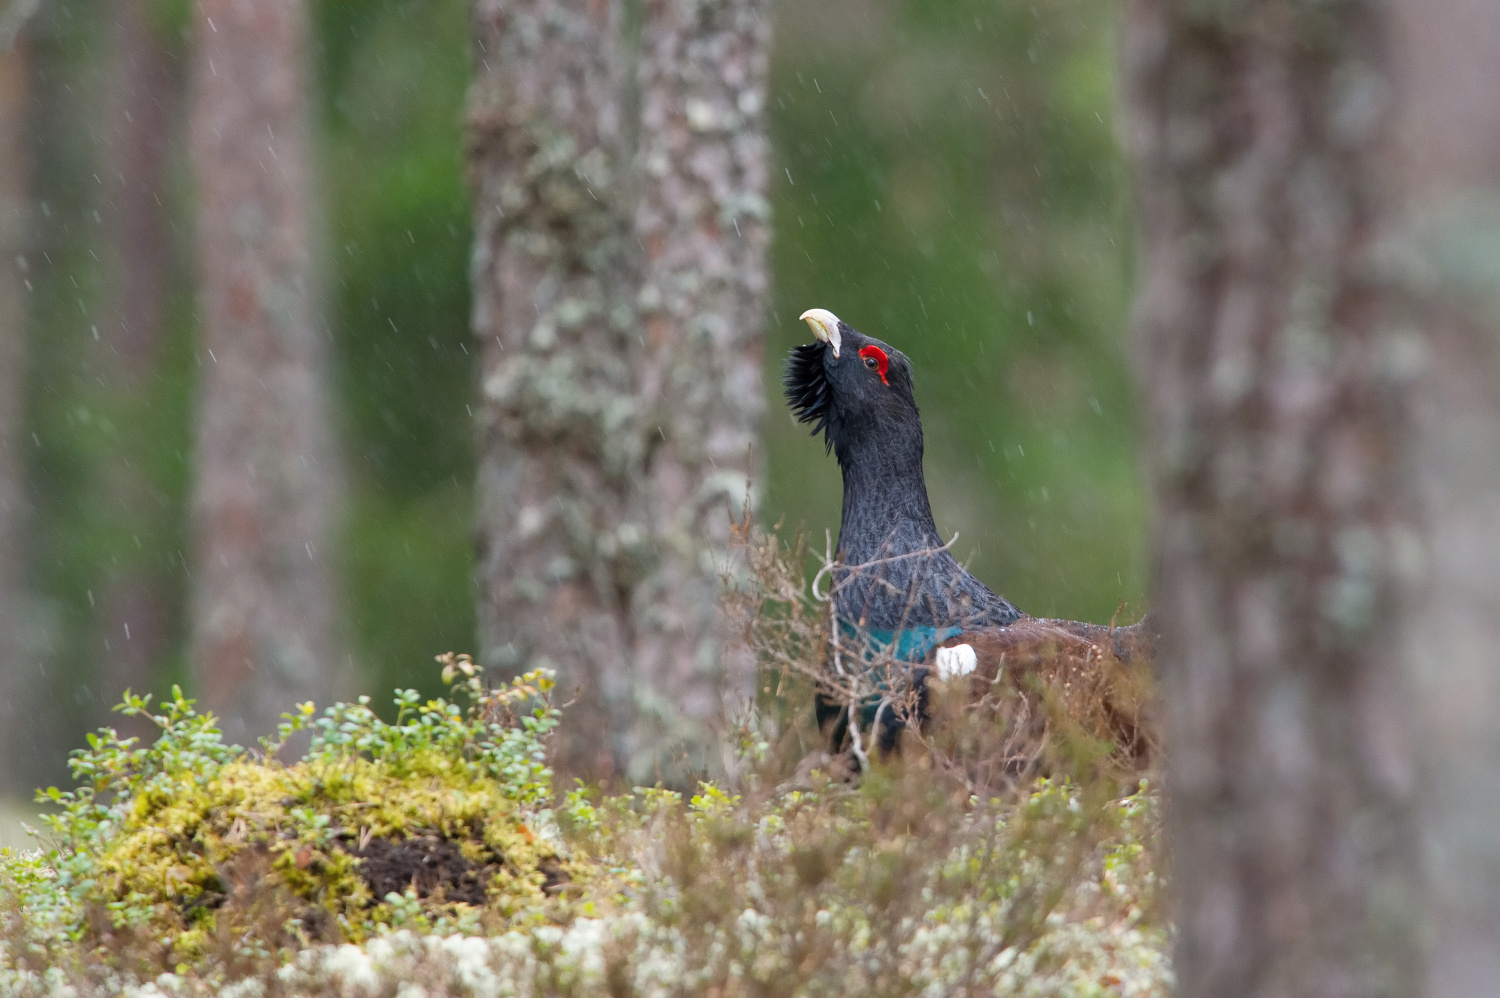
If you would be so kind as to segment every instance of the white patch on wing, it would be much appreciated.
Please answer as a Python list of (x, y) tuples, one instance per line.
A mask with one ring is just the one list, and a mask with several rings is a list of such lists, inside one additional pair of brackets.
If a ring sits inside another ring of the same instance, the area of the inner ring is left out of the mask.
[(972, 646), (965, 643), (937, 649), (935, 663), (939, 679), (946, 680), (967, 675), (975, 671), (977, 667), (977, 655)]

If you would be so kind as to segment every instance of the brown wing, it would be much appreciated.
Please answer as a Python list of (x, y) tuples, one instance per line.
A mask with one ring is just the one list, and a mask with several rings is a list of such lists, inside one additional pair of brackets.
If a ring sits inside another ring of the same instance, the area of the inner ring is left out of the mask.
[(1073, 771), (1102, 762), (1125, 765), (1133, 773), (1150, 768), (1157, 741), (1150, 713), (1151, 696), (1150, 669), (1156, 646), (1154, 622), (1149, 617), (1134, 625), (1121, 627), (1027, 617), (1006, 627), (971, 631), (943, 643), (942, 647), (969, 644), (977, 658), (977, 669), (965, 678), (941, 682), (934, 671), (930, 730), (935, 741), (956, 734), (964, 743), (954, 749), (1013, 780), (1042, 772)]

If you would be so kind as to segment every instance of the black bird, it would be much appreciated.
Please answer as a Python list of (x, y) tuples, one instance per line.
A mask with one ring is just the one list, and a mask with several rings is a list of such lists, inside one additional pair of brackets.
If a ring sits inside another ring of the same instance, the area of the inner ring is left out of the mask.
[[(834, 595), (835, 612), (843, 624), (881, 636), (932, 631), (931, 636), (1012, 624), (1024, 615), (965, 570), (945, 547), (931, 512), (923, 471), (923, 430), (914, 397), (911, 362), (904, 354), (881, 341), (862, 334), (824, 309), (812, 309), (800, 316), (813, 328), (817, 341), (794, 348), (785, 375), (786, 396), (798, 420), (813, 425), (813, 434), (823, 433), (826, 446), (835, 453), (843, 475), (843, 504)], [(927, 651), (919, 637), (901, 658), (921, 658)]]
[(1149, 617), (1127, 628), (1029, 617), (966, 571), (947, 550), (931, 512), (923, 471), (923, 434), (908, 357), (884, 342), (862, 334), (822, 308), (803, 313), (817, 340), (794, 348), (784, 376), (785, 393), (798, 421), (810, 424), (836, 456), (843, 475), (842, 520), (834, 573), (833, 600), (840, 668), (852, 667), (860, 682), (830, 683), (818, 693), (817, 714), (836, 751), (851, 743), (847, 722), (854, 713), (884, 751), (894, 748), (902, 724), (927, 720), (929, 678), (948, 679), (968, 675), (972, 694), (981, 699), (993, 692), (1003, 670), (1013, 682), (1026, 674), (1058, 689), (1070, 715), (1100, 736), (1114, 738), (1134, 758), (1143, 758), (1149, 741), (1138, 686), (1121, 685), (1119, 665), (1148, 661), (1155, 653), (1155, 626)]

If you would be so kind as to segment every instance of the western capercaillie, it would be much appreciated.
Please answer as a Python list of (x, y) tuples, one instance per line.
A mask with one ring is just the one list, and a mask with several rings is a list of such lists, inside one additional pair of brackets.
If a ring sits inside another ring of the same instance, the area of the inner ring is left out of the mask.
[(913, 365), (902, 352), (849, 326), (825, 309), (810, 309), (800, 317), (813, 329), (816, 341), (793, 348), (784, 377), (785, 394), (797, 419), (813, 427), (836, 457), (843, 477), (842, 517), (831, 586), (835, 626), (829, 639), (840, 672), (861, 670), (875, 677), (863, 687), (875, 690), (855, 709), (826, 691), (819, 698), (819, 718), (837, 744), (847, 737), (846, 725), (851, 713), (862, 717), (861, 726), (875, 727), (878, 743), (889, 750), (900, 730), (900, 714), (924, 716), (929, 676), (945, 679), (972, 673), (993, 683), (1007, 656), (1042, 666), (1050, 647), (1068, 656), (1129, 661), (1149, 643), (1148, 628), (1116, 628), (1028, 617), (964, 569), (953, 556), (938, 531), (929, 502), (923, 470), (923, 429), (913, 393)]
[(844, 485), (838, 555), (841, 567), (835, 574), (835, 606), (841, 621), (877, 632), (932, 628), (1003, 626), (1017, 621), (1022, 613), (965, 570), (947, 549), (932, 516), (923, 471), (923, 431), (914, 393), (910, 359), (886, 343), (860, 333), (825, 310), (813, 308), (801, 317), (813, 327), (818, 340), (794, 348), (786, 373), (785, 390), (797, 418), (823, 433), (826, 445), (837, 457)]

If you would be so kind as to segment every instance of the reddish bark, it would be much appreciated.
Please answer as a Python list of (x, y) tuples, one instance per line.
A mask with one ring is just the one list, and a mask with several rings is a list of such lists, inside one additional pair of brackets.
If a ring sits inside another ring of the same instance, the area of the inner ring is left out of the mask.
[[(141, 450), (156, 443), (142, 440), (135, 423), (156, 386), (151, 376), (158, 362), (172, 263), (172, 244), (165, 188), (173, 139), (177, 136), (181, 81), (176, 54), (154, 26), (149, 0), (122, 0), (114, 9), (109, 65), (111, 102), (106, 127), (105, 277), (106, 297), (99, 324), (99, 373), (110, 395), (106, 402), (123, 432), (119, 442), (103, 459), (98, 488), (104, 497), (117, 547), (98, 584), (95, 654), (101, 656), (104, 707), (112, 706), (124, 690), (149, 691), (155, 686), (155, 669), (168, 650), (173, 625), (167, 587), (139, 540), (157, 535), (161, 504), (142, 466)], [(111, 717), (108, 723), (137, 736), (150, 735), (149, 720)]]
[(300, 0), (206, 0), (196, 6), (192, 148), (198, 188), (198, 256), (201, 322), (199, 411), (194, 498), (193, 668), (203, 704), (223, 716), (228, 737), (242, 741), (273, 731), (280, 713), (303, 699), (328, 703), (337, 691), (343, 658), (335, 643), (335, 571), (332, 562), (338, 475), (326, 397), (327, 337), (318, 310), (318, 276), (313, 265), (314, 218), (308, 126), (307, 14)]
[(149, 0), (120, 0), (113, 9), (107, 156), (109, 204), (106, 232), (110, 272), (107, 281), (108, 318), (100, 327), (101, 338), (109, 352), (108, 380), (128, 388), (151, 371), (160, 343), (171, 257), (171, 232), (166, 213), (165, 187), (180, 98), (178, 59), (153, 24)]

